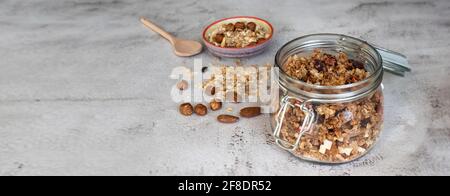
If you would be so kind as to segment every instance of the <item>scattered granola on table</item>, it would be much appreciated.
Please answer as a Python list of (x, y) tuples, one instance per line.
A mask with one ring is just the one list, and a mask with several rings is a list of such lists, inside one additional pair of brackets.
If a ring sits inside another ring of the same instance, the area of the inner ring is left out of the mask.
[[(383, 118), (383, 98), (380, 88), (373, 93), (356, 101), (337, 103), (315, 103), (312, 107), (315, 113), (316, 118), (313, 127), (302, 135), (299, 145), (294, 154), (307, 159), (328, 162), (344, 162), (355, 159), (363, 154), (371, 148), (379, 135), (381, 129)], [(363, 63), (348, 58), (346, 54), (340, 53), (336, 56), (324, 53), (319, 50), (314, 50), (310, 57), (300, 57), (296, 55), (291, 56), (284, 64), (282, 68), (289, 76), (307, 83), (325, 86), (336, 86), (354, 83), (363, 80), (369, 76), (369, 72), (365, 70)], [(298, 107), (288, 107), (281, 129), (281, 135), (282, 139), (294, 144), (299, 135), (302, 124), (306, 114)], [(291, 103), (296, 104), (293, 100)]]

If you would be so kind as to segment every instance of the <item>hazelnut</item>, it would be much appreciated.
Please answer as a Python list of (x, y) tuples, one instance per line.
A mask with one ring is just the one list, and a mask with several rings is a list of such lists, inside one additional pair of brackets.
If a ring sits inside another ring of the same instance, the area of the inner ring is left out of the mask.
[(204, 105), (202, 104), (198, 104), (194, 107), (194, 111), (197, 115), (204, 116), (207, 114), (207, 107)]
[(247, 29), (252, 30), (250, 31), (255, 31), (256, 29), (256, 24), (254, 22), (250, 22), (248, 23), (247, 24)]
[(211, 110), (216, 111), (222, 108), (222, 102), (216, 100), (212, 100), (214, 101), (210, 102), (210, 106)]
[(236, 22), (234, 26), (235, 29), (238, 30), (244, 30), (245, 28), (245, 24), (242, 22)]
[(218, 43), (222, 43), (223, 39), (224, 39), (224, 35), (222, 34), (218, 34), (214, 37), (214, 41)]
[(179, 110), (182, 115), (189, 116), (193, 114), (193, 106), (189, 103), (183, 103), (182, 105), (181, 103)]
[(231, 23), (227, 23), (229, 24), (225, 25), (225, 30), (228, 31), (234, 31), (235, 28), (233, 24)]
[(182, 80), (177, 83), (177, 88), (180, 90), (186, 90), (188, 87), (188, 82), (184, 80)]

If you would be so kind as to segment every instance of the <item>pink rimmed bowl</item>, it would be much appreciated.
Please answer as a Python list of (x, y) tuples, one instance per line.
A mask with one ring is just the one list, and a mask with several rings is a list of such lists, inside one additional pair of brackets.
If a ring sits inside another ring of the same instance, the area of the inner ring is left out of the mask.
[[(208, 50), (214, 55), (221, 57), (239, 58), (252, 56), (263, 52), (267, 47), (270, 43), (274, 33), (273, 27), (270, 23), (263, 19), (251, 16), (237, 16), (235, 17), (225, 18), (216, 21), (206, 27), (203, 31), (202, 35), (203, 41)], [(213, 31), (219, 27), (224, 24), (233, 23), (237, 22), (253, 22), (267, 29), (271, 36), (263, 42), (255, 45), (241, 48), (228, 48), (217, 46), (212, 43), (210, 43), (208, 37)]]

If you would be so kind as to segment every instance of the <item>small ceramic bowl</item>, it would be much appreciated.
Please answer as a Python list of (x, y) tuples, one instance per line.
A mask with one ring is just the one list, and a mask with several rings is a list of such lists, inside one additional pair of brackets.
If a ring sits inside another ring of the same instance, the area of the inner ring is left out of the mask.
[[(273, 36), (274, 31), (273, 27), (270, 23), (265, 20), (256, 17), (250, 16), (237, 16), (235, 17), (225, 18), (214, 22), (206, 27), (203, 31), (202, 35), (203, 41), (209, 51), (213, 54), (217, 56), (224, 57), (239, 58), (252, 56), (261, 53), (270, 43)], [(209, 42), (208, 35), (220, 26), (224, 24), (233, 23), (237, 22), (243, 22), (247, 23), (249, 22), (253, 22), (257, 24), (268, 30), (268, 33), (270, 33), (270, 37), (263, 42), (255, 45), (241, 48), (228, 48), (217, 46)]]

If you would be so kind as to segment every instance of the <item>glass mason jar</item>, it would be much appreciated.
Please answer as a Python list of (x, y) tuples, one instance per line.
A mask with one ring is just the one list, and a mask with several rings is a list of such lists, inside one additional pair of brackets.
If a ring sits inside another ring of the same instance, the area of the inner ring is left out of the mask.
[[(277, 111), (271, 115), (271, 123), (276, 144), (300, 158), (306, 160), (324, 163), (345, 163), (356, 159), (364, 155), (373, 147), (381, 132), (383, 119), (383, 99), (381, 83), (383, 77), (382, 58), (375, 48), (366, 42), (356, 38), (337, 34), (314, 34), (297, 38), (284, 45), (276, 54), (274, 66), (280, 68), (277, 76), (280, 89)], [(311, 84), (295, 79), (286, 74), (285, 65), (288, 58), (293, 55), (304, 57), (311, 55), (314, 49), (319, 49), (325, 53), (335, 55), (341, 52), (346, 53), (349, 59), (356, 60), (364, 64), (364, 69), (370, 74), (364, 79), (354, 83), (336, 86), (326, 86)]]

